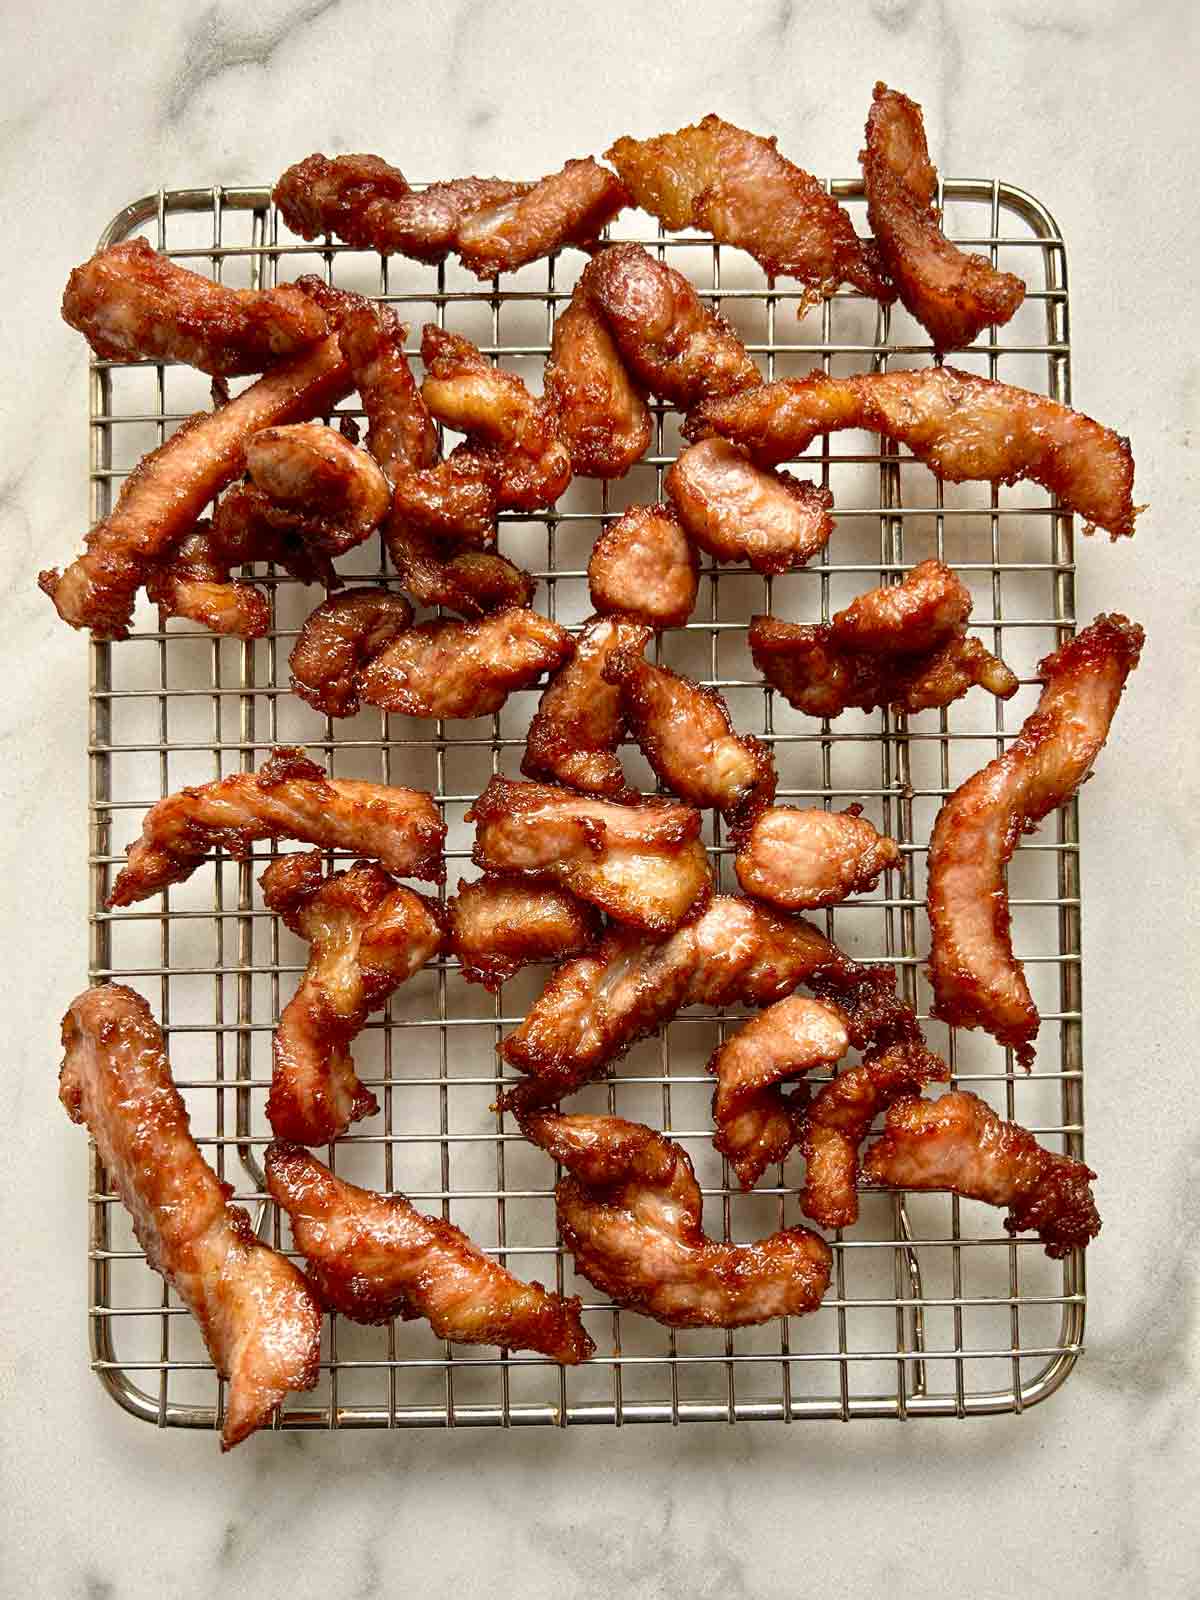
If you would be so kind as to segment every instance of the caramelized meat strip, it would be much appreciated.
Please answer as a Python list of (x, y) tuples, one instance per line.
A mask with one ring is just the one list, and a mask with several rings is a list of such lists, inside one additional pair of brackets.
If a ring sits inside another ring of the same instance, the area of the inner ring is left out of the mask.
[(590, 158), (568, 161), (561, 170), (533, 184), (472, 177), (435, 184), (422, 191), (412, 190), (398, 170), (374, 156), (352, 155), (329, 159), (317, 153), (286, 170), (273, 194), (288, 227), (308, 240), (329, 232), (356, 246), (436, 264), (455, 251), (469, 270), (482, 278), (514, 269), (571, 245), (590, 250), (607, 224), (628, 204), (628, 196), (616, 176)]
[(1070, 799), (1089, 774), (1105, 742), (1129, 673), (1136, 667), (1144, 640), (1143, 629), (1117, 614), (1103, 615), (1039, 664), (1044, 687), (1039, 702), (1010, 748), (954, 791), (937, 816), (929, 846), (927, 903), (932, 933), (930, 968), (937, 1017), (955, 1026), (985, 1029), (1029, 1067), (1040, 1019), (1012, 947), (1005, 869), (1021, 837)]
[(695, 606), (699, 581), (699, 560), (672, 508), (661, 505), (632, 505), (596, 539), (588, 565), (589, 590), (597, 612), (641, 622), (656, 630), (683, 626)]
[(747, 562), (757, 571), (771, 575), (802, 567), (827, 544), (833, 530), (831, 493), (809, 481), (755, 466), (741, 450), (720, 439), (706, 439), (686, 449), (667, 472), (664, 487), (690, 539), (720, 562)]
[(401, 886), (375, 862), (358, 862), (348, 871), (324, 875), (320, 852), (284, 857), (272, 863), (260, 878), (265, 904), (311, 946), (309, 962), (298, 989), (281, 1014), (273, 1043), (273, 1073), (266, 1114), (276, 1136), (311, 1146), (334, 1141), (356, 1121), (379, 1110), (376, 1098), (359, 1082), (349, 1048), (370, 1014), (439, 950), (444, 935), (435, 904)]
[(544, 382), (545, 394), (557, 410), (559, 431), (568, 448), (574, 473), (584, 476), (608, 479), (623, 477), (644, 454), (651, 440), (652, 423), (644, 392), (627, 371), (603, 317), (586, 292), (582, 282), (578, 284), (566, 309), (556, 318)]
[(302, 354), (279, 364), (230, 402), (211, 412), (196, 413), (156, 450), (147, 455), (125, 481), (113, 511), (86, 535), (87, 550), (60, 575), (54, 568), (41, 572), (38, 582), (64, 620), (74, 627), (89, 628), (97, 639), (126, 637), (136, 594), (156, 565), (187, 535), (208, 501), (243, 472), (248, 439), (263, 428), (323, 414), (350, 390), (352, 383), (335, 336), (330, 335)]
[(172, 1078), (162, 1035), (143, 998), (124, 986), (110, 984), (84, 991), (71, 1004), (62, 1022), (63, 1059), (58, 1095), (72, 1122), (85, 1124), (94, 1138), (108, 1181), (131, 1215), (135, 1234), (151, 1266), (165, 1278), (198, 1321), (211, 1361), (229, 1385), (221, 1438), (222, 1448), (228, 1450), (269, 1421), (273, 1410), (289, 1393), (313, 1389), (318, 1379), (322, 1311), (303, 1277), (290, 1262), (257, 1239), (245, 1209), (229, 1203), (230, 1190), (204, 1160), (190, 1131), (188, 1114)]
[(433, 466), (439, 457), (437, 429), (422, 402), (403, 345), (408, 330), (390, 308), (370, 303), (355, 308), (343, 319), (339, 331), (340, 346), (361, 396), (368, 421), (367, 448), (394, 484), (409, 473)]
[(920, 105), (877, 82), (866, 126), (866, 147), (860, 153), (867, 198), (868, 219), (885, 269), (906, 308), (929, 332), (938, 354), (970, 345), (983, 328), (1007, 323), (1025, 298), (1025, 284), (1013, 274), (996, 271), (984, 255), (964, 253), (944, 237), (935, 200), (938, 185), (937, 170), (930, 161)]
[(802, 1126), (800, 1142), (808, 1165), (800, 1202), (803, 1214), (825, 1229), (850, 1227), (858, 1219), (859, 1150), (877, 1116), (902, 1095), (910, 1095), (930, 1081), (946, 1081), (950, 1069), (938, 1056), (918, 1046), (893, 1043), (868, 1052), (860, 1064), (841, 1071), (813, 1097), (806, 1111), (797, 1113)]
[(391, 506), (391, 486), (369, 452), (353, 444), (335, 429), (313, 421), (263, 429), (251, 437), (246, 447), (246, 465), (252, 482), (275, 503), (325, 530), (312, 541), (331, 554), (339, 554), (361, 543), (380, 524)]
[(1051, 1258), (1060, 1259), (1098, 1235), (1101, 1225), (1089, 1184), (1096, 1175), (1084, 1163), (1044, 1149), (1024, 1127), (1002, 1120), (981, 1098), (960, 1089), (932, 1101), (912, 1096), (897, 1100), (888, 1111), (882, 1136), (863, 1153), (862, 1170), (866, 1182), (900, 1189), (948, 1191), (1009, 1210), (1003, 1224), (1010, 1235), (1035, 1230)]
[(700, 815), (689, 807), (655, 799), (627, 806), (588, 798), (557, 787), (494, 777), (464, 819), (477, 825), (473, 859), (480, 868), (554, 882), (619, 921), (659, 934), (673, 930), (684, 918), (701, 910), (712, 889), (707, 854), (700, 838)]
[(714, 808), (731, 824), (739, 826), (774, 799), (777, 777), (771, 749), (755, 736), (735, 733), (725, 700), (715, 688), (706, 688), (687, 677), (646, 661), (640, 647), (624, 647), (611, 654), (604, 668), (605, 681), (619, 687), (621, 714), (657, 777), (680, 798), (701, 809)]
[[(329, 551), (331, 530), (324, 524), (276, 504), (263, 491), (247, 481), (230, 488), (216, 505), (206, 537), (215, 559), (232, 567), (245, 563), (268, 562), (276, 564), (300, 582), (336, 590), (342, 581), (335, 571)], [(154, 577), (147, 580), (148, 590)]]
[(559, 1230), (579, 1272), (619, 1304), (671, 1327), (739, 1327), (816, 1310), (828, 1286), (833, 1256), (822, 1238), (805, 1228), (789, 1228), (750, 1244), (718, 1243), (703, 1234), (701, 1193), (684, 1147), (647, 1127), (615, 1117), (539, 1113), (522, 1118), (522, 1132), (568, 1170), (555, 1187)]
[(853, 893), (873, 890), (883, 870), (900, 865), (900, 850), (894, 839), (880, 834), (855, 805), (842, 812), (774, 806), (758, 813), (738, 838), (735, 871), (742, 890), (787, 910), (811, 909), (840, 903)]
[(687, 410), (706, 397), (728, 395), (762, 383), (761, 375), (743, 344), (724, 319), (704, 304), (686, 278), (636, 244), (620, 244), (603, 249), (586, 268), (581, 280), (584, 291), (603, 313), (627, 368), (646, 391)]
[(731, 1161), (743, 1189), (752, 1189), (769, 1165), (783, 1161), (798, 1139), (803, 1125), (803, 1098), (798, 1102), (783, 1094), (782, 1085), (820, 1067), (828, 1067), (842, 1059), (850, 1045), (844, 1020), (835, 1008), (818, 1001), (795, 995), (782, 999), (746, 1023), (717, 1049), (708, 1066), (718, 1080), (713, 1101), (714, 1147)]
[(873, 247), (859, 238), (848, 215), (815, 178), (779, 153), (776, 139), (757, 136), (710, 114), (694, 125), (650, 139), (621, 138), (606, 152), (637, 205), (657, 217), (671, 231), (693, 228), (709, 233), (716, 241), (748, 251), (770, 275), (797, 278), (819, 297), (830, 296), (843, 281), (851, 284), (867, 296), (886, 301), (894, 297), (880, 274)]
[(359, 677), (364, 667), (412, 625), (413, 609), (402, 595), (379, 588), (359, 587), (328, 599), (308, 616), (290, 655), (291, 687), (307, 704), (331, 717), (353, 716), (359, 709)]
[(500, 507), (529, 511), (553, 504), (567, 487), (571, 476), (571, 456), (559, 435), (556, 408), (550, 399), (534, 397), (516, 374), (494, 367), (471, 341), (430, 324), (423, 328), (421, 352), (427, 374), (422, 386), (422, 399), (432, 415), (451, 429), (468, 435), (470, 442), (455, 452), (454, 459), (476, 461), (492, 469)]
[(387, 1196), (350, 1184), (294, 1144), (273, 1143), (264, 1157), (268, 1192), (289, 1215), (296, 1246), (305, 1258), (308, 1275), (326, 1305), (358, 1323), (383, 1324), (395, 1317), (426, 1319), (439, 1339), (539, 1352), (563, 1364), (578, 1364), (594, 1353), (594, 1345), (582, 1326), (579, 1302), (517, 1279), (448, 1221), (420, 1213), (403, 1195)]
[(460, 880), (457, 895), (447, 902), (450, 948), (459, 962), (463, 977), (494, 992), (527, 964), (561, 960), (594, 947), (600, 936), (600, 919), (594, 909), (559, 887), (491, 874), (470, 882)]
[(425, 718), (471, 718), (498, 712), (513, 691), (529, 687), (543, 672), (556, 670), (573, 652), (571, 636), (558, 625), (531, 609), (511, 608), (471, 621), (437, 620), (406, 629), (363, 669), (357, 685), (362, 700), (389, 712)]
[(158, 607), (160, 629), (171, 616), (194, 620), (215, 633), (249, 639), (263, 636), (270, 628), (270, 603), (265, 593), (251, 583), (231, 581), (232, 566), (214, 543), (209, 523), (199, 523), (165, 562), (152, 569), (146, 585), (149, 598)]
[(704, 402), (685, 425), (684, 434), (693, 439), (714, 432), (743, 446), (761, 463), (772, 464), (798, 457), (818, 435), (851, 427), (873, 431), (903, 443), (940, 478), (953, 482), (977, 480), (1007, 484), (1030, 479), (1059, 497), (1065, 507), (1116, 537), (1132, 534), (1139, 509), (1131, 503), (1134, 466), (1129, 441), (1085, 415), (1038, 394), (945, 366), (836, 377), (817, 371), (802, 379), (783, 379), (742, 395)]
[(642, 648), (651, 638), (651, 629), (640, 624), (595, 617), (588, 620), (575, 642), (575, 655), (552, 676), (529, 727), (521, 772), (531, 778), (564, 784), (571, 788), (617, 801), (636, 798), (637, 792), (629, 787), (616, 751), (626, 731), (619, 689), (605, 677), (606, 663), (621, 648)]
[(845, 650), (890, 655), (911, 655), (930, 651), (960, 631), (972, 613), (971, 593), (949, 566), (936, 559), (928, 559), (915, 566), (898, 584), (881, 586), (863, 593), (832, 617), (831, 637)]
[(861, 998), (852, 986), (866, 981), (866, 970), (850, 960), (810, 924), (800, 918), (782, 916), (738, 896), (716, 895), (701, 916), (663, 941), (625, 928), (612, 928), (595, 952), (560, 964), (522, 1022), (503, 1042), (501, 1053), (505, 1062), (534, 1078), (505, 1097), (506, 1104), (560, 1097), (582, 1086), (687, 1006), (692, 1004), (766, 1006), (790, 994), (800, 982), (827, 979), (833, 988), (855, 994), (856, 1037), (866, 1037), (875, 1024), (864, 989)]
[(283, 358), (297, 355), (327, 336), (326, 318), (317, 304), (292, 284), (266, 290), (231, 289), (175, 264), (140, 237), (111, 246), (71, 272), (62, 301), (63, 320), (83, 334), (97, 357), (118, 361), (177, 361), (215, 375), (230, 376), (261, 372)]
[(256, 839), (292, 839), (330, 849), (342, 849), (376, 859), (396, 875), (441, 883), (445, 874), (442, 855), (446, 829), (428, 792), (329, 776), (298, 749), (280, 746), (256, 773), (237, 773), (202, 786), (188, 787), (157, 802), (146, 814), (140, 838), (129, 846), (127, 864), (117, 878), (107, 903), (111, 907), (132, 904), (188, 878), (214, 846), (243, 859)]

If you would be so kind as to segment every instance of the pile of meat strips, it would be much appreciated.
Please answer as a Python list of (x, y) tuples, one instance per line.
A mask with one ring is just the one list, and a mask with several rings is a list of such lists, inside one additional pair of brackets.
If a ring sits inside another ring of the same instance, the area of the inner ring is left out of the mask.
[[(795, 1150), (805, 1161), (800, 1211), (826, 1231), (855, 1222), (861, 1185), (948, 1191), (1003, 1208), (1008, 1231), (1035, 1231), (1052, 1257), (1085, 1245), (1099, 1230), (1088, 1171), (964, 1091), (926, 1092), (950, 1078), (885, 966), (853, 961), (802, 915), (873, 887), (900, 852), (861, 815), (778, 805), (772, 747), (736, 728), (722, 695), (654, 662), (656, 639), (690, 617), (702, 558), (776, 575), (805, 565), (832, 537), (830, 493), (781, 469), (826, 433), (857, 427), (899, 442), (943, 480), (1033, 481), (1113, 538), (1133, 533), (1132, 458), (1125, 438), (1051, 399), (958, 370), (940, 359), (1013, 316), (1026, 286), (943, 237), (919, 106), (877, 85), (861, 157), (873, 239), (861, 239), (837, 201), (767, 140), (712, 117), (657, 139), (624, 139), (533, 184), (467, 177), (417, 191), (377, 156), (308, 157), (281, 176), (274, 200), (295, 233), (431, 263), (454, 255), (483, 279), (574, 246), (591, 258), (557, 319), (541, 395), (455, 333), (424, 327), (419, 382), (392, 310), (308, 276), (267, 290), (231, 290), (176, 266), (139, 239), (106, 249), (70, 274), (62, 312), (101, 358), (187, 362), (214, 377), (214, 401), (141, 462), (74, 562), (39, 579), (63, 620), (104, 640), (124, 637), (141, 589), (160, 610), (248, 640), (272, 627), (270, 597), (241, 572), (265, 561), (329, 592), (303, 626), (290, 658), (294, 692), (332, 718), (368, 705), (414, 718), (474, 718), (544, 679), (518, 778), (494, 777), (469, 812), (479, 875), (446, 900), (407, 886), (443, 884), (445, 826), (429, 792), (332, 777), (297, 749), (278, 748), (259, 769), (170, 795), (151, 808), (111, 891), (111, 907), (144, 901), (202, 868), (215, 847), (244, 857), (255, 841), (295, 840), (315, 848), (275, 859), (260, 879), (265, 904), (310, 946), (308, 966), (275, 1031), (266, 1186), (289, 1217), (303, 1272), (260, 1240), (197, 1149), (148, 1003), (118, 984), (87, 989), (67, 1009), (61, 1100), (90, 1129), (147, 1256), (196, 1316), (227, 1389), (225, 1448), (262, 1426), (286, 1394), (315, 1384), (323, 1309), (368, 1323), (423, 1316), (440, 1337), (581, 1362), (593, 1352), (578, 1302), (517, 1278), (446, 1221), (342, 1180), (312, 1154), (379, 1109), (351, 1054), (365, 1019), (432, 957), (455, 956), (464, 980), (495, 989), (528, 962), (554, 963), (542, 993), (500, 1049), (511, 1076), (499, 1103), (563, 1171), (556, 1192), (560, 1235), (581, 1274), (615, 1302), (673, 1327), (735, 1327), (814, 1310), (829, 1284), (832, 1251), (816, 1229), (797, 1225), (745, 1244), (706, 1237), (694, 1169), (682, 1146), (645, 1125), (561, 1109), (564, 1101), (689, 1005), (755, 1010), (712, 1056), (714, 1142), (747, 1190)], [(1041, 697), (1015, 741), (944, 801), (929, 844), (928, 895), (935, 1016), (956, 1027), (984, 1029), (1029, 1067), (1040, 1020), (1010, 938), (1005, 869), (1019, 839), (1072, 796), (1092, 769), (1143, 641), (1140, 627), (1103, 615), (1040, 663)], [(848, 709), (942, 707), (975, 688), (1008, 698), (1018, 679), (968, 631), (972, 598), (952, 569), (931, 559), (818, 624), (756, 615), (749, 640), (761, 676), (802, 713), (832, 720)], [(736, 334), (679, 273), (635, 243), (605, 244), (605, 226), (630, 205), (743, 250), (816, 302), (843, 284), (885, 303), (897, 297), (930, 333), (937, 365), (766, 382)], [(685, 414), (686, 448), (666, 475), (664, 503), (631, 506), (598, 537), (587, 569), (595, 614), (574, 635), (532, 607), (534, 580), (496, 551), (498, 513), (554, 506), (573, 476), (620, 478), (648, 449), (652, 398)], [(396, 574), (385, 586), (344, 586), (333, 562), (379, 530)], [(700, 826), (708, 808), (728, 824), (740, 894), (716, 893)], [(618, 750), (630, 738), (645, 755), (664, 792), (647, 797), (629, 786)], [(369, 423), (364, 440), (319, 421), (354, 391)], [(230, 399), (226, 378), (262, 374)], [(442, 455), (442, 428), (464, 441)], [(329, 850), (355, 861), (330, 872)]]

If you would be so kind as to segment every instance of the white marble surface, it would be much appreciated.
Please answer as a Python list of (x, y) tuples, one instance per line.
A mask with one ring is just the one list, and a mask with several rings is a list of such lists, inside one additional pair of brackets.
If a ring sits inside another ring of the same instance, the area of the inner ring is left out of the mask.
[[(1131, 6), (1112, 0), (843, 0), (833, 5), (520, 5), (461, 0), (416, 9), (381, 0), (278, 0), (184, 8), (104, 3), (1, 8), (0, 186), (10, 244), (5, 269), (5, 380), (0, 389), (0, 502), (6, 570), (2, 779), (10, 845), (3, 900), (8, 969), (8, 1064), (0, 1079), (6, 1255), (3, 1327), (5, 1591), (101, 1600), (167, 1594), (613, 1593), (632, 1597), (790, 1594), (834, 1585), (848, 1593), (1169, 1597), (1195, 1592), (1200, 1576), (1195, 1239), (1199, 1223), (1194, 1049), (1196, 796), (1197, 307), (1195, 7), (1173, 0)], [(55, 315), (63, 278), (121, 202), (158, 185), (267, 180), (307, 150), (379, 149), (419, 175), (540, 171), (624, 132), (671, 128), (709, 109), (780, 135), (783, 148), (817, 172), (852, 173), (870, 84), (881, 74), (925, 102), (936, 159), (949, 174), (1000, 173), (1043, 197), (1070, 240), (1077, 400), (1133, 435), (1147, 512), (1134, 543), (1081, 549), (1079, 613), (1120, 606), (1147, 624), (1150, 641), (1122, 729), (1086, 796), (1088, 1143), (1107, 1227), (1090, 1258), (1089, 1352), (1062, 1394), (1023, 1418), (954, 1423), (663, 1430), (279, 1437), (219, 1459), (211, 1437), (157, 1433), (117, 1412), (84, 1360), (85, 1145), (55, 1103), (56, 1018), (85, 975), (85, 642), (59, 625), (32, 582), (37, 567), (72, 550), (85, 523), (85, 349)]]

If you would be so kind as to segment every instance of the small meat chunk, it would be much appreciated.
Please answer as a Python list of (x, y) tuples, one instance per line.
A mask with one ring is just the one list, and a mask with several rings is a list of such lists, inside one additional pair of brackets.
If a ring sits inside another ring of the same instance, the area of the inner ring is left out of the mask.
[(707, 854), (700, 838), (700, 813), (675, 803), (652, 799), (630, 806), (590, 799), (556, 787), (495, 777), (465, 816), (477, 825), (473, 861), (484, 870), (505, 872), (557, 883), (617, 920), (651, 932), (666, 933), (703, 908), (712, 889)]
[(557, 317), (544, 382), (545, 395), (557, 410), (559, 431), (569, 450), (574, 473), (582, 476), (609, 479), (622, 478), (645, 452), (651, 440), (652, 420), (643, 390), (626, 369), (601, 312), (590, 299), (581, 280), (565, 310)]
[(358, 681), (360, 699), (389, 712), (415, 717), (440, 718), (474, 718), (498, 711), (512, 692), (531, 686), (543, 672), (553, 671), (572, 655), (571, 635), (549, 619), (529, 609), (510, 608), (473, 621), (437, 620), (406, 629), (364, 668)]
[(600, 919), (595, 910), (561, 888), (491, 873), (471, 882), (460, 880), (457, 895), (447, 903), (450, 948), (459, 962), (463, 977), (494, 992), (527, 964), (565, 959), (591, 948), (599, 939)]
[(841, 812), (774, 806), (760, 812), (738, 838), (735, 870), (741, 889), (786, 910), (814, 909), (839, 903), (853, 893), (872, 890), (883, 871), (900, 865), (900, 850), (894, 839), (880, 834), (855, 806)]
[(292, 690), (314, 708), (332, 717), (353, 716), (359, 709), (359, 677), (363, 669), (413, 623), (413, 609), (403, 596), (378, 587), (358, 587), (328, 599), (306, 618), (289, 658)]
[(277, 504), (325, 526), (329, 531), (318, 543), (331, 554), (339, 554), (361, 543), (380, 524), (391, 506), (391, 490), (387, 479), (369, 452), (353, 444), (335, 429), (314, 421), (264, 429), (252, 436), (246, 447), (246, 465), (252, 482)]
[(270, 603), (264, 591), (249, 583), (231, 580), (231, 563), (224, 558), (212, 539), (210, 523), (199, 523), (174, 551), (169, 559), (152, 570), (146, 582), (147, 595), (159, 609), (159, 627), (164, 628), (169, 617), (182, 617), (199, 623), (214, 633), (246, 639), (260, 638), (270, 630)]
[(632, 505), (596, 539), (588, 565), (589, 590), (597, 612), (644, 623), (655, 630), (684, 626), (695, 605), (699, 581), (699, 560), (675, 512), (666, 505)]
[(919, 563), (897, 584), (878, 587), (861, 594), (832, 618), (831, 631), (834, 641), (845, 650), (886, 655), (911, 655), (930, 651), (961, 630), (973, 612), (970, 591), (952, 569), (939, 560), (931, 559)]
[(666, 474), (665, 489), (690, 539), (720, 562), (747, 562), (758, 572), (776, 574), (802, 567), (827, 544), (834, 528), (830, 512), (833, 502), (828, 490), (785, 473), (757, 468), (740, 449), (719, 439), (706, 439), (686, 449)]

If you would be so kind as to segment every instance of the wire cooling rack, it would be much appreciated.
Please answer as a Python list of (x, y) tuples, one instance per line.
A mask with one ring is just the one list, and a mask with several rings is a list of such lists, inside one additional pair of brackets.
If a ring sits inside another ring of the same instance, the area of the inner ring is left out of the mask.
[[(442, 960), (401, 989), (355, 1045), (359, 1074), (379, 1095), (381, 1112), (323, 1155), (351, 1180), (408, 1193), (419, 1206), (454, 1220), (515, 1272), (582, 1295), (597, 1356), (569, 1370), (531, 1356), (440, 1343), (423, 1322), (368, 1329), (327, 1317), (319, 1389), (284, 1406), (275, 1426), (312, 1428), (664, 1422), (959, 1415), (1021, 1411), (1059, 1387), (1082, 1349), (1085, 1276), (1080, 1254), (1051, 1264), (1035, 1240), (1004, 1236), (997, 1212), (948, 1196), (865, 1193), (859, 1225), (833, 1238), (834, 1277), (816, 1314), (741, 1332), (668, 1331), (597, 1297), (556, 1241), (550, 1161), (491, 1108), (500, 1080), (496, 1046), (539, 990), (545, 970), (520, 974), (493, 1000)], [(872, 435), (846, 433), (816, 442), (797, 468), (834, 491), (837, 532), (808, 570), (769, 580), (735, 567), (706, 567), (693, 620), (661, 638), (660, 659), (723, 689), (737, 724), (774, 744), (782, 799), (839, 808), (855, 801), (902, 845), (902, 863), (878, 890), (825, 914), (825, 929), (859, 959), (895, 962), (905, 992), (926, 1016), (925, 844), (943, 796), (1005, 746), (1036, 699), (1035, 662), (1074, 628), (1072, 520), (1036, 489), (940, 485), (923, 466)], [(289, 1248), (289, 1232), (260, 1187), (272, 1029), (302, 970), (307, 952), (262, 906), (255, 882), (271, 853), (241, 864), (219, 857), (156, 901), (113, 913), (102, 910), (111, 878), (150, 803), (181, 786), (256, 767), (275, 742), (302, 743), (333, 772), (432, 788), (449, 826), (447, 893), (471, 867), (463, 813), (494, 770), (516, 774), (536, 691), (515, 695), (495, 718), (435, 725), (369, 711), (335, 725), (288, 693), (286, 658), (299, 623), (320, 597), (268, 567), (253, 569), (273, 598), (271, 634), (247, 645), (173, 624), (164, 634), (147, 607), (127, 642), (91, 646), (92, 977), (139, 987), (159, 1016), (202, 1149), (275, 1246)], [(482, 285), (452, 264), (436, 269), (288, 236), (263, 188), (162, 191), (122, 210), (100, 245), (140, 232), (176, 259), (234, 285), (266, 285), (308, 271), (397, 304), (415, 349), (428, 319), (471, 336), (494, 358), (537, 384), (553, 324), (584, 259), (562, 256)], [(934, 553), (955, 565), (975, 594), (974, 629), (1020, 673), (1023, 688), (1007, 706), (978, 690), (946, 711), (910, 717), (848, 713), (831, 726), (798, 715), (757, 678), (745, 642), (751, 612), (815, 621)], [(1019, 852), (1010, 869), (1015, 939), (1044, 1019), (1032, 1077), (990, 1040), (927, 1025), (955, 1076), (1056, 1148), (1083, 1155), (1077, 816), (1074, 802)], [(93, 1151), (88, 1283), (93, 1367), (123, 1408), (160, 1426), (219, 1427), (223, 1395), (191, 1318), (145, 1262)], [(928, 339), (905, 315), (842, 291), (802, 317), (799, 286), (766, 279), (748, 257), (694, 236), (657, 236), (633, 213), (614, 228), (671, 260), (733, 323), (770, 376), (927, 363)], [(688, 1011), (572, 1103), (654, 1122), (683, 1142), (695, 1160), (711, 1234), (746, 1239), (798, 1220), (795, 1160), (743, 1196), (711, 1146), (709, 1056), (737, 1015)], [(945, 182), (946, 231), (1026, 279), (1030, 293), (1014, 320), (956, 363), (1070, 401), (1068, 294), (1063, 238), (1035, 199), (1000, 181)], [(500, 547), (538, 574), (538, 606), (570, 626), (587, 616), (586, 562), (595, 534), (627, 504), (655, 500), (678, 444), (678, 416), (658, 406), (652, 453), (617, 485), (576, 481), (553, 512), (505, 519)], [(103, 517), (124, 474), (191, 412), (209, 404), (208, 381), (185, 367), (91, 362), (91, 516)], [(349, 556), (346, 575), (395, 582), (373, 545)], [(727, 845), (714, 818), (708, 836), (723, 884), (732, 885)], [(848, 180), (829, 188), (861, 216), (862, 186)], [(630, 748), (628, 772), (650, 788), (653, 776)]]

